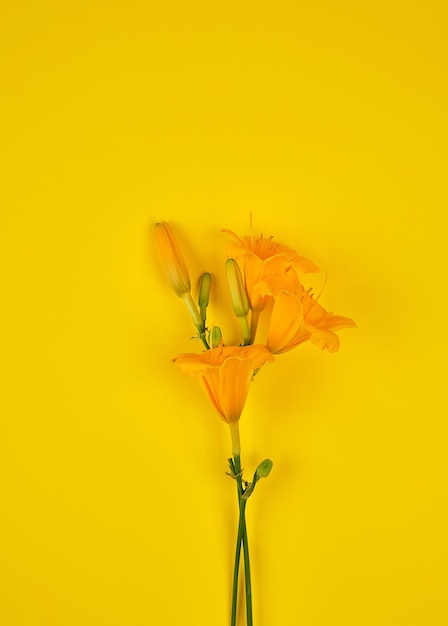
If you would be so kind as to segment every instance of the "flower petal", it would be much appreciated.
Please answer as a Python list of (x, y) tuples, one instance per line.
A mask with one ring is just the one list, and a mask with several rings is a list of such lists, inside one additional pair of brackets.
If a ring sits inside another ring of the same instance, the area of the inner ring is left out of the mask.
[(301, 328), (303, 320), (303, 307), (298, 297), (288, 292), (281, 292), (276, 299), (272, 312), (266, 345), (271, 352), (275, 354), (283, 352), (290, 349), (296, 345), (296, 337)]
[(219, 395), (223, 411), (227, 421), (232, 422), (238, 421), (242, 413), (246, 400), (253, 371), (253, 367), (251, 362), (247, 360), (241, 360), (234, 357), (230, 357), (225, 362), (220, 369), (219, 376)]
[(310, 339), (311, 343), (320, 349), (325, 349), (332, 353), (338, 351), (340, 343), (338, 335), (331, 331), (324, 328), (320, 329), (315, 328), (311, 330)]
[(259, 344), (247, 346), (221, 346), (211, 349), (200, 354), (185, 353), (179, 355), (173, 360), (181, 372), (187, 375), (198, 377), (209, 398), (217, 412), (224, 421), (230, 422), (239, 420), (245, 403), (250, 384), (254, 371), (259, 369), (267, 362), (275, 359), (265, 346)]
[(202, 354), (184, 353), (179, 355), (172, 360), (176, 365), (181, 373), (191, 376), (201, 376), (203, 375), (214, 366), (205, 360), (204, 359)]
[(213, 405), (216, 410), (222, 419), (227, 422), (228, 421), (224, 410), (221, 405), (220, 398), (220, 379), (219, 370), (220, 369), (216, 368), (209, 371), (199, 379), (202, 385)]

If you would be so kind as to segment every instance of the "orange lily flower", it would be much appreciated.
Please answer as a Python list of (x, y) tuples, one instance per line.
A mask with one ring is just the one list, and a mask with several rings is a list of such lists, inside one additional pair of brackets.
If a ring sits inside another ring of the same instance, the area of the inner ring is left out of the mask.
[(266, 344), (269, 350), (274, 354), (283, 353), (309, 340), (320, 349), (325, 349), (331, 352), (336, 352), (339, 348), (339, 339), (335, 331), (348, 327), (357, 327), (352, 319), (327, 312), (307, 290), (301, 285), (293, 271), (289, 271), (286, 275), (267, 277), (255, 287), (262, 294), (267, 293), (274, 297), (274, 302)]
[(237, 346), (225, 346), (221, 345), (200, 354), (187, 353), (181, 354), (173, 360), (181, 372), (187, 375), (198, 377), (213, 405), (223, 421), (229, 424), (233, 424), (239, 420), (245, 404), (254, 371), (259, 369), (267, 362), (275, 360), (272, 355), (264, 345)]
[(320, 271), (318, 267), (311, 261), (297, 254), (297, 252), (286, 246), (275, 242), (272, 237), (266, 239), (261, 236), (256, 238), (249, 236), (239, 238), (232, 230), (224, 229), (231, 237), (228, 249), (228, 257), (237, 259), (240, 265), (250, 303), (250, 308), (254, 311), (261, 311), (267, 304), (271, 298), (269, 294), (262, 295), (259, 291), (254, 290), (255, 285), (268, 275), (280, 275), (292, 268), (299, 272), (307, 273)]

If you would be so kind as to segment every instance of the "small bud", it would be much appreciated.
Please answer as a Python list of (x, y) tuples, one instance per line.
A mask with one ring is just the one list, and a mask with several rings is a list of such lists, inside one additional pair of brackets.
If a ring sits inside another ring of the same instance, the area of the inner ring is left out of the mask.
[(266, 478), (270, 473), (272, 469), (273, 465), (273, 463), (271, 459), (265, 459), (265, 460), (261, 462), (258, 466), (256, 470), (256, 475), (258, 479), (262, 478)]
[(231, 258), (226, 261), (226, 270), (231, 296), (233, 309), (237, 317), (242, 318), (247, 316), (249, 311), (249, 303), (240, 269), (235, 259)]
[(216, 348), (220, 346), (222, 342), (222, 333), (220, 327), (216, 326), (213, 326), (210, 331), (210, 336), (209, 341), (210, 345), (212, 348)]
[(183, 257), (180, 247), (170, 226), (165, 222), (160, 222), (155, 225), (155, 238), (156, 248), (164, 271), (172, 288), (179, 297), (183, 297), (191, 291), (191, 283), (186, 264)]
[(209, 298), (211, 285), (211, 277), (210, 273), (206, 272), (201, 276), (199, 284), (199, 290), (198, 303), (200, 310), (201, 317), (205, 325), (206, 317), (206, 310), (208, 306), (209, 302)]
[(242, 497), (245, 501), (251, 496), (254, 490), (256, 485), (261, 478), (265, 478), (269, 475), (271, 471), (273, 466), (273, 462), (269, 459), (265, 459), (257, 467), (253, 477), (253, 481), (252, 481), (244, 492)]

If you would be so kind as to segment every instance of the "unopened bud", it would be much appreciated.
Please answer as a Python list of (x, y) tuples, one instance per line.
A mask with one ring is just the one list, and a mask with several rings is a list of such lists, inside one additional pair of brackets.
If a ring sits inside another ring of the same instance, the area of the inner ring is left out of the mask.
[(209, 343), (212, 348), (216, 348), (220, 346), (222, 342), (222, 333), (220, 327), (216, 326), (213, 326), (210, 331)]
[(231, 258), (226, 261), (226, 270), (231, 296), (233, 309), (236, 316), (240, 318), (247, 316), (249, 311), (249, 303), (240, 269), (235, 259)]
[(182, 297), (189, 293), (191, 289), (191, 283), (186, 264), (183, 257), (180, 247), (170, 226), (165, 222), (160, 222), (155, 225), (155, 240), (157, 252), (169, 283), (178, 296)]
[(199, 284), (199, 290), (198, 303), (200, 310), (200, 315), (205, 324), (206, 316), (206, 310), (208, 306), (209, 302), (209, 298), (211, 285), (211, 277), (210, 273), (206, 272), (201, 276)]

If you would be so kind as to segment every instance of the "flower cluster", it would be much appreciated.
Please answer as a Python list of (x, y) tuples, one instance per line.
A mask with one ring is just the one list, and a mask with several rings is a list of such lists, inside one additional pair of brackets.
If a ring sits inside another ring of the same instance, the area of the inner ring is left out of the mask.
[[(239, 431), (239, 422), (252, 380), (264, 364), (274, 360), (274, 354), (284, 353), (308, 340), (318, 347), (334, 353), (340, 346), (335, 330), (356, 325), (351, 319), (327, 312), (309, 290), (305, 289), (300, 279), (301, 274), (319, 272), (318, 266), (288, 247), (275, 242), (272, 238), (237, 237), (232, 231), (226, 230), (230, 237), (226, 270), (233, 310), (241, 325), (242, 341), (240, 345), (225, 345), (219, 326), (207, 327), (207, 310), (210, 295), (211, 275), (205, 272), (200, 278), (197, 305), (191, 296), (191, 282), (185, 262), (171, 227), (166, 222), (156, 224), (156, 244), (161, 262), (169, 282), (176, 293), (186, 304), (205, 350), (200, 353), (182, 353), (173, 360), (182, 373), (198, 378), (219, 416), (229, 426), (232, 444), (232, 458), (228, 459), (230, 475), (236, 481), (239, 510), (239, 517), (232, 590), (231, 626), (236, 626), (240, 554), (244, 555), (244, 567), (247, 626), (253, 626), (251, 581), (249, 551), (245, 513), (246, 504), (259, 480), (268, 476), (274, 463), (269, 459), (262, 461), (256, 469), (251, 482), (243, 480)], [(256, 343), (260, 318), (265, 317), (263, 328), (267, 328), (264, 339)]]
[[(185, 301), (206, 350), (199, 354), (193, 353), (182, 354), (173, 359), (181, 372), (188, 375), (198, 377), (220, 417), (230, 424), (238, 421), (245, 403), (251, 379), (265, 363), (273, 360), (273, 355), (283, 353), (307, 341), (322, 349), (334, 352), (339, 349), (339, 339), (335, 331), (356, 325), (351, 319), (326, 311), (310, 291), (303, 286), (300, 279), (301, 274), (319, 272), (317, 265), (290, 248), (269, 238), (248, 236), (241, 238), (229, 230), (224, 230), (229, 236), (226, 267), (233, 310), (241, 322), (243, 340), (240, 346), (225, 346), (218, 326), (207, 330), (206, 315), (210, 289), (211, 276), (208, 272), (201, 277), (197, 307), (191, 296), (191, 283), (185, 262), (171, 227), (165, 222), (156, 224), (156, 244), (163, 267), (170, 283), (177, 295)], [(255, 343), (260, 316), (267, 317), (267, 334), (262, 343)]]
[(318, 347), (335, 353), (339, 347), (339, 339), (335, 331), (346, 327), (355, 326), (353, 320), (327, 312), (317, 301), (309, 291), (304, 288), (299, 279), (300, 274), (318, 272), (319, 268), (311, 261), (299, 255), (293, 250), (276, 242), (272, 239), (247, 237), (241, 239), (231, 231), (226, 231), (231, 237), (228, 253), (236, 259), (242, 271), (252, 313), (251, 340), (255, 338), (260, 313), (268, 308), (270, 317), (266, 346), (272, 354), (279, 354), (287, 351), (308, 340)]

